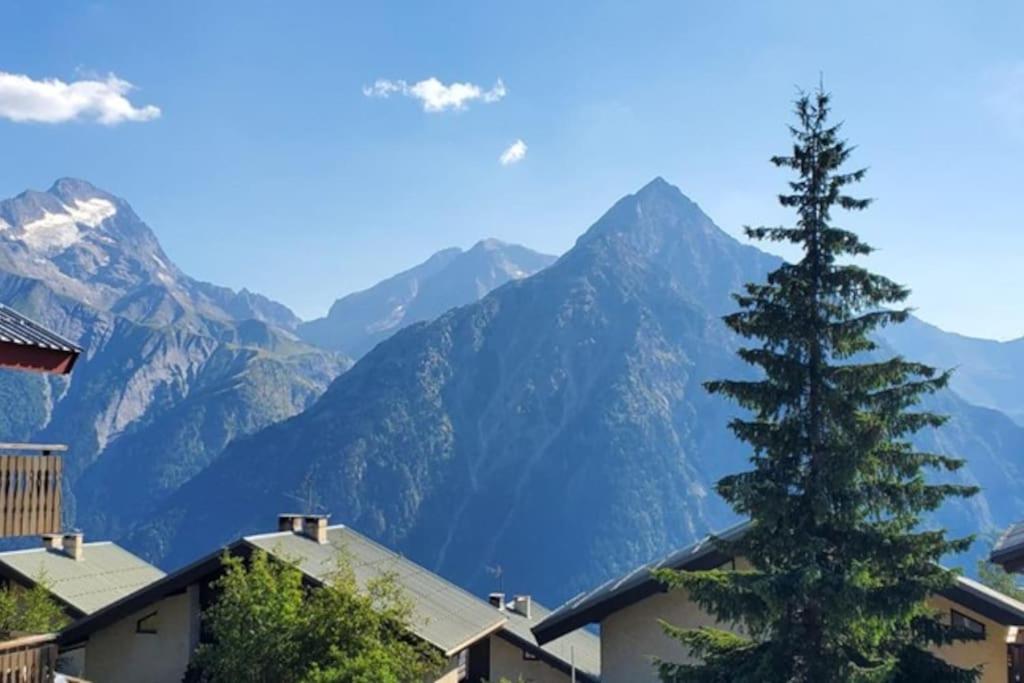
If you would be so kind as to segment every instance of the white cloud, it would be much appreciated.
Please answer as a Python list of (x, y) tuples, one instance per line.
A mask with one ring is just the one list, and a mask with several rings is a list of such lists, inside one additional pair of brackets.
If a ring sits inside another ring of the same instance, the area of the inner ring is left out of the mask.
[(1012, 134), (1024, 137), (1024, 62), (1019, 62), (1011, 67), (1002, 69), (990, 76), (990, 92), (986, 102), (993, 112), (1009, 129)]
[(525, 158), (528, 148), (525, 142), (521, 139), (517, 139), (516, 141), (503, 151), (499, 158), (501, 165), (506, 166), (518, 163)]
[(433, 77), (427, 79), (411, 84), (403, 80), (378, 79), (372, 86), (364, 86), (362, 90), (365, 96), (387, 98), (394, 94), (415, 98), (422, 103), (425, 112), (440, 112), (448, 109), (461, 110), (466, 108), (469, 102), (479, 100), (488, 103), (498, 102), (508, 93), (500, 77), (490, 90), (483, 90), (480, 86), (470, 83), (454, 82), (448, 85)]
[(104, 79), (85, 79), (66, 83), (58, 79), (34, 80), (28, 76), (0, 71), (0, 117), (19, 122), (59, 123), (82, 119), (93, 120), (106, 125), (114, 125), (127, 121), (147, 121), (159, 117), (161, 112), (158, 107), (150, 105), (135, 107), (126, 96), (135, 86), (111, 73)]

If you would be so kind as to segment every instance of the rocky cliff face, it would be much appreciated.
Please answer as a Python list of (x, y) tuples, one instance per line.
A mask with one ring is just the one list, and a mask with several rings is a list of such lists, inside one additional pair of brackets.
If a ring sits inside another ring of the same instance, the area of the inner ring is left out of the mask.
[(161, 248), (155, 236), (123, 200), (81, 181), (62, 179), (46, 192), (28, 192), (0, 203), (0, 299), (82, 345), (85, 357), (69, 380), (3, 372), (0, 379), (0, 431), (6, 439), (58, 441), (71, 445), (66, 464), (68, 520), (95, 536), (113, 536), (210, 463), (231, 439), (293, 415), (309, 405), (348, 364), (343, 357), (306, 346), (290, 331), (299, 321), (287, 308), (258, 295), (199, 282), (182, 273)]

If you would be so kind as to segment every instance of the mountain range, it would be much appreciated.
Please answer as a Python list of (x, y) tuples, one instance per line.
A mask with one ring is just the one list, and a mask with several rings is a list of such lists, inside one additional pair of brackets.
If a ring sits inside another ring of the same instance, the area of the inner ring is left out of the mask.
[[(449, 249), (369, 289), (338, 299), (324, 318), (302, 323), (288, 308), (263, 296), (199, 282), (179, 270), (126, 202), (84, 182), (64, 179), (44, 193), (28, 192), (0, 204), (0, 299), (84, 345), (87, 353), (69, 381), (6, 373), (0, 379), (0, 433), (22, 440), (68, 441), (68, 520), (94, 537), (112, 537), (170, 569), (242, 533), (263, 530), (281, 510), (325, 511), (478, 593), (503, 585), (553, 603), (736, 520), (712, 489), (717, 478), (745, 466), (746, 452), (724, 428), (735, 409), (701, 388), (706, 378), (750, 376), (733, 352), (740, 343), (719, 319), (733, 307), (731, 293), (777, 266), (780, 260), (729, 236), (676, 188), (659, 178), (618, 202), (559, 259), (487, 239), (466, 250)], [(1014, 393), (1016, 344), (962, 338), (916, 320), (883, 333), (884, 348), (945, 367), (959, 365), (953, 389), (932, 399), (952, 420), (921, 444), (966, 457), (970, 465), (957, 477), (983, 485), (983, 495), (943, 509), (934, 521), (961, 533), (997, 528), (1024, 514), (1019, 457), (1024, 440)]]
[[(702, 390), (703, 380), (750, 375), (734, 353), (739, 342), (719, 320), (743, 282), (761, 280), (780, 260), (730, 237), (676, 188), (658, 179), (616, 203), (554, 264), (532, 276), (507, 282), (479, 300), (398, 332), (367, 353), (306, 411), (234, 442), (216, 462), (167, 499), (157, 514), (126, 537), (129, 546), (173, 567), (239, 531), (262, 528), (275, 512), (297, 499), (395, 547), (429, 568), (481, 593), (496, 587), (497, 572), (505, 584), (555, 602), (736, 520), (712, 491), (717, 478), (745, 466), (746, 452), (724, 428), (734, 408)], [(969, 403), (952, 391), (934, 399), (953, 420), (939, 432), (921, 437), (926, 445), (968, 457), (969, 465), (958, 477), (983, 484), (985, 494), (943, 510), (936, 520), (961, 533), (998, 526), (1024, 513), (1024, 502), (1015, 492), (1024, 431), (1002, 412)], [(910, 344), (896, 336), (881, 342), (896, 351)]]
[(78, 179), (61, 179), (45, 192), (28, 191), (0, 203), (0, 299), (84, 347), (84, 358), (70, 379), (54, 379), (9, 372), (0, 375), (0, 430), (7, 440), (69, 443), (65, 472), (67, 522), (100, 536), (115, 536), (217, 457), (232, 439), (288, 417), (306, 408), (351, 361), (301, 342), (293, 331), (300, 321), (287, 307), (245, 290), (238, 292), (188, 277), (169, 259), (154, 234), (125, 201)]

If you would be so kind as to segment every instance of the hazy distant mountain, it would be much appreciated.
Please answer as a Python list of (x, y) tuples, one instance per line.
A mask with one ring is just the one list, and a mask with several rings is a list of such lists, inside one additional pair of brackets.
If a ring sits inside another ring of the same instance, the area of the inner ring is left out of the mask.
[[(733, 355), (736, 343), (718, 317), (732, 306), (728, 295), (747, 281), (761, 279), (779, 260), (730, 238), (678, 190), (659, 179), (618, 202), (556, 263), (531, 277), (504, 285), (478, 301), (397, 333), (365, 356), (305, 412), (233, 443), (220, 459), (169, 497), (158, 514), (127, 537), (131, 547), (174, 567), (242, 531), (265, 529), (276, 513), (304, 499), (463, 585), (482, 592), (495, 586), (487, 567), (502, 566), (505, 584), (556, 602), (735, 519), (712, 490), (720, 475), (743, 468), (747, 451), (724, 428), (734, 408), (704, 391), (700, 382), (711, 377), (739, 377), (751, 371)], [(947, 427), (923, 440), (971, 459), (963, 478), (984, 484), (986, 495), (944, 511), (939, 520), (961, 530), (1002, 524), (1024, 513), (1019, 457), (1024, 431), (1000, 413), (971, 405), (949, 392), (935, 401), (954, 417)]]
[(381, 341), (410, 324), (433, 319), (450, 309), (475, 301), (506, 282), (529, 276), (553, 263), (556, 257), (538, 253), (524, 247), (488, 239), (479, 242), (467, 251), (451, 248), (438, 252), (422, 263), (383, 281), (368, 289), (348, 295), (334, 303), (326, 317), (304, 323), (297, 328), (299, 335), (310, 342), (326, 348), (341, 351), (353, 358), (359, 358)]
[(1024, 423), (1024, 338), (1003, 342), (969, 337), (944, 331), (917, 319), (911, 319), (907, 324), (884, 329), (883, 336), (892, 346), (908, 357), (920, 360), (941, 368), (955, 368), (951, 385), (956, 392), (973, 403), (1002, 411), (1019, 423)]
[(0, 373), (0, 434), (7, 440), (61, 441), (71, 445), (66, 461), (67, 517), (92, 535), (115, 534), (212, 461), (231, 439), (297, 413), (312, 402), (347, 364), (343, 357), (309, 347), (290, 331), (299, 321), (285, 306), (246, 291), (237, 292), (189, 278), (167, 257), (153, 233), (124, 200), (79, 180), (62, 179), (46, 192), (30, 191), (0, 203), (0, 300), (49, 326), (86, 348), (70, 381), (17, 373)]

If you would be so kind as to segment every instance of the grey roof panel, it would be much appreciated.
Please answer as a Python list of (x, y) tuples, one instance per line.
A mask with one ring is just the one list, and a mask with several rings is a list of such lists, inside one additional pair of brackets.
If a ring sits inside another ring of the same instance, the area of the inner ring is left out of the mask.
[(342, 525), (328, 527), (328, 543), (322, 545), (302, 535), (284, 532), (245, 537), (245, 541), (281, 558), (297, 562), (300, 569), (309, 576), (319, 581), (325, 581), (336, 568), (339, 556), (345, 553), (360, 584), (386, 573), (394, 574), (403, 591), (413, 604), (412, 630), (420, 637), (448, 654), (454, 654), (481, 637), (498, 629), (506, 622), (505, 616), (489, 604), (413, 562)]
[(0, 342), (29, 346), (50, 350), (76, 354), (82, 352), (78, 346), (23, 315), (0, 303)]
[(85, 543), (83, 559), (77, 561), (60, 551), (41, 548), (0, 553), (0, 564), (5, 573), (20, 577), (23, 583), (35, 584), (43, 577), (49, 590), (57, 599), (83, 614), (89, 614), (163, 577), (163, 572), (122, 548), (110, 542)]
[(995, 563), (1003, 565), (1011, 572), (1024, 566), (1024, 522), (1019, 522), (1010, 526), (997, 541), (992, 550), (990, 560)]

